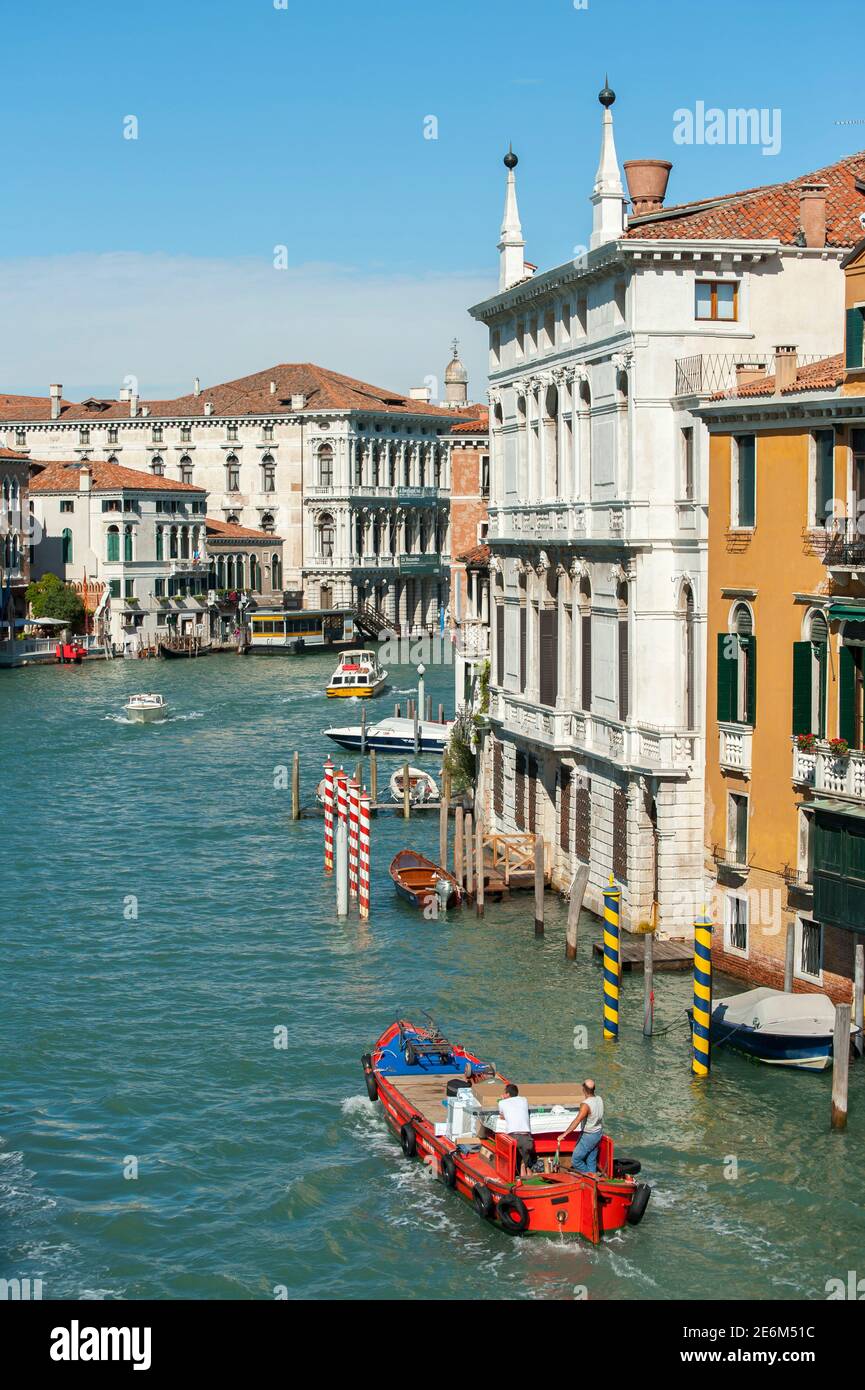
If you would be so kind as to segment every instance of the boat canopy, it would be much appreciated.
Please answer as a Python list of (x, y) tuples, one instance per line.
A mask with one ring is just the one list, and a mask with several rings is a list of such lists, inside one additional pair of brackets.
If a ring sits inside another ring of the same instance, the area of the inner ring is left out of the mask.
[(821, 994), (788, 994), (765, 986), (716, 1002), (725, 1024), (747, 1027), (766, 1033), (779, 1033), (787, 1035), (824, 1036), (833, 1032), (835, 1021), (835, 1008), (828, 996)]

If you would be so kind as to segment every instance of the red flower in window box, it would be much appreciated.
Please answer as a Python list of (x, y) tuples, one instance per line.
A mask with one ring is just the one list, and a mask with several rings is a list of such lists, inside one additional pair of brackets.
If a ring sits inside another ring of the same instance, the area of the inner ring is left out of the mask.
[(832, 754), (837, 757), (845, 757), (849, 756), (850, 748), (846, 739), (842, 738), (829, 739), (829, 749)]
[(813, 733), (801, 733), (796, 736), (796, 745), (799, 750), (806, 753), (810, 753), (814, 752), (816, 744), (816, 735)]

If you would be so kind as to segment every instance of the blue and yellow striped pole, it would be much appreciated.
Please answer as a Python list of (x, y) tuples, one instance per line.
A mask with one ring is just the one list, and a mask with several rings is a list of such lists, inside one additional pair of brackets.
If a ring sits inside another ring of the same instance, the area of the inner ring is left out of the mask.
[(604, 1000), (603, 1005), (604, 1022), (603, 1035), (605, 1039), (617, 1039), (619, 1031), (620, 938), (620, 889), (615, 886), (615, 881), (611, 873), (608, 888), (604, 894), (603, 977)]
[(710, 1070), (710, 1019), (712, 1007), (711, 974), (712, 923), (705, 910), (695, 923), (693, 990), (692, 1053), (692, 1071), (695, 1076), (706, 1077)]

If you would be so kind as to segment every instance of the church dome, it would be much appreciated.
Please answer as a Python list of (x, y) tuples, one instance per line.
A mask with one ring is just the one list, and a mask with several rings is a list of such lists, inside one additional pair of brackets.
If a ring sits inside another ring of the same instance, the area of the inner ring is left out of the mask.
[(468, 384), (468, 374), (464, 366), (458, 357), (454, 354), (445, 371), (445, 384)]

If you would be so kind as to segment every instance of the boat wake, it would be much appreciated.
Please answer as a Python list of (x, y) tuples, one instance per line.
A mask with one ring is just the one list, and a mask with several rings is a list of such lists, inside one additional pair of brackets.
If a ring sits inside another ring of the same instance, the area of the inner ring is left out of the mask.
[(172, 715), (156, 720), (152, 720), (145, 722), (131, 719), (124, 715), (111, 713), (104, 716), (102, 720), (119, 724), (140, 727), (154, 727), (179, 722), (185, 722), (204, 718), (204, 712), (193, 711), (188, 713)]

